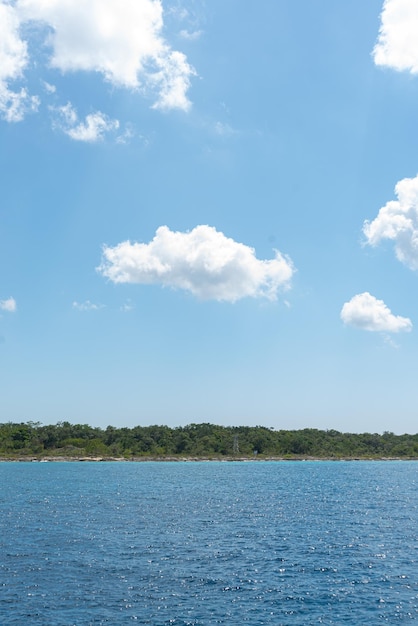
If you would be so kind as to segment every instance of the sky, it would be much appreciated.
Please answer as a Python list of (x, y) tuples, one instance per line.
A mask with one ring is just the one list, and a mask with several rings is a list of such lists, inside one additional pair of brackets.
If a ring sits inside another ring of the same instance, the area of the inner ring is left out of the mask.
[(334, 0), (265, 0), (251, 3), (229, 0), (0, 0), (0, 421), (54, 423), (67, 421), (101, 427), (164, 424), (172, 427), (203, 422), (226, 425), (260, 425), (277, 429), (319, 428), (353, 432), (418, 433), (418, 36), (417, 0), (372, 0), (341, 3)]

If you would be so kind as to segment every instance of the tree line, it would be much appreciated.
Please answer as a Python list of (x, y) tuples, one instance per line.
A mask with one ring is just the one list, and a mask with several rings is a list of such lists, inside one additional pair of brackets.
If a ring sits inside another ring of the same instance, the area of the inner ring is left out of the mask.
[(336, 430), (321, 430), (309, 428), (298, 430), (276, 430), (261, 426), (250, 427), (246, 426), (229, 427), (204, 423), (172, 428), (167, 426), (136, 426), (132, 428), (108, 426), (104, 429), (83, 424), (74, 424), (64, 421), (53, 425), (43, 425), (38, 422), (14, 423), (10, 422), (0, 424), (0, 456), (8, 458), (29, 456), (42, 457), (54, 456), (81, 457), (91, 456), (132, 458), (139, 457), (187, 457), (208, 458), (237, 457), (326, 458), (418, 458), (418, 434), (396, 435), (390, 432), (357, 434), (340, 432)]

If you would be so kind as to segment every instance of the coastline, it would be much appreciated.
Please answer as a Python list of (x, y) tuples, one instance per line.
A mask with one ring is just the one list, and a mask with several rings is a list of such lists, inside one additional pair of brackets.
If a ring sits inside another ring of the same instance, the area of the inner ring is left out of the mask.
[(124, 462), (128, 463), (155, 462), (167, 463), (188, 462), (250, 462), (254, 463), (265, 462), (280, 462), (313, 461), (317, 462), (326, 461), (332, 461), (336, 462), (341, 461), (347, 462), (360, 461), (418, 461), (418, 457), (323, 457), (301, 456), (288, 457), (272, 456), (261, 457), (231, 456), (219, 457), (173, 456), (142, 456), (127, 458), (123, 457), (99, 456), (63, 456), (28, 456), (10, 457), (0, 456), (0, 463), (7, 462), (32, 462), (36, 463), (57, 462), (68, 462), (72, 463), (85, 462)]

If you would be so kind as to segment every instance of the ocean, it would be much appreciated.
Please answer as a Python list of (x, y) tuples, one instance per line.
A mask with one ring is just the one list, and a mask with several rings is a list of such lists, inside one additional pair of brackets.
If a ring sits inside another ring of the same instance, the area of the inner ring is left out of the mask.
[(0, 463), (0, 626), (18, 625), (73, 626), (136, 624), (181, 626), (223, 624), (228, 625), (393, 624), (418, 621), (418, 462), (400, 461), (210, 462)]

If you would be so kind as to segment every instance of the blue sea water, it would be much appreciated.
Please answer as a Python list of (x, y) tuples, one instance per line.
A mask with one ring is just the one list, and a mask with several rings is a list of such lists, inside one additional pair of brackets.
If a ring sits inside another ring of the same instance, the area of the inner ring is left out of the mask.
[(418, 621), (418, 462), (261, 462), (240, 463), (216, 462), (144, 463), (0, 463), (0, 626), (18, 625), (81, 626), (108, 624), (191, 625), (225, 625), (390, 624)]

